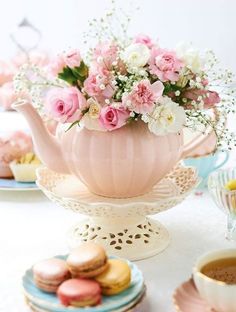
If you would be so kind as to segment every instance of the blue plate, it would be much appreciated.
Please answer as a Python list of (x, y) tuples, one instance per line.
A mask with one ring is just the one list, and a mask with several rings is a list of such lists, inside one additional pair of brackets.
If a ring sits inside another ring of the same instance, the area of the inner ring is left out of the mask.
[(25, 190), (39, 190), (38, 186), (33, 182), (18, 182), (13, 179), (0, 179), (0, 190), (16, 190), (20, 191)]
[[(143, 291), (144, 283), (143, 277), (141, 272), (136, 265), (128, 261), (127, 261), (131, 269), (131, 283), (130, 287), (126, 290), (117, 295), (109, 296), (103, 296), (102, 300), (102, 304), (95, 307), (78, 308), (70, 306), (66, 307), (61, 304), (56, 295), (44, 292), (37, 288), (33, 280), (33, 273), (32, 268), (26, 271), (23, 277), (23, 286), (25, 293), (26, 297), (34, 304), (38, 306), (51, 312), (86, 312), (109, 312), (117, 309), (128, 304), (128, 303), (132, 301)], [(55, 256), (62, 259), (66, 259), (68, 255), (61, 256)]]

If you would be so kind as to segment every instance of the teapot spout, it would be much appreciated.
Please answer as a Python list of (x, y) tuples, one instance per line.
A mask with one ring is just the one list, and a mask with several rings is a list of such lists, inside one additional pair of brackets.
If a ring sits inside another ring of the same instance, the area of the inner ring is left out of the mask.
[(64, 160), (62, 150), (60, 144), (56, 138), (48, 132), (44, 124), (42, 119), (36, 110), (29, 102), (25, 101), (19, 101), (11, 105), (14, 109), (23, 114), (27, 121), (31, 130), (35, 149), (37, 154), (43, 163), (50, 169), (59, 173), (68, 174), (69, 170)]

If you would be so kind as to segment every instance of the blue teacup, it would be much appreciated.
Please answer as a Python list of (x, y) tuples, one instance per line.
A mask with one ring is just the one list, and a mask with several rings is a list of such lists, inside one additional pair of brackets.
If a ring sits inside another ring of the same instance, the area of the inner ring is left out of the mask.
[(204, 156), (184, 159), (184, 164), (187, 166), (192, 166), (196, 168), (198, 172), (198, 176), (202, 178), (202, 182), (198, 185), (197, 189), (203, 189), (207, 187), (207, 179), (210, 173), (217, 169), (221, 167), (228, 161), (229, 157), (229, 153), (226, 151), (222, 152), (216, 152), (215, 154)]

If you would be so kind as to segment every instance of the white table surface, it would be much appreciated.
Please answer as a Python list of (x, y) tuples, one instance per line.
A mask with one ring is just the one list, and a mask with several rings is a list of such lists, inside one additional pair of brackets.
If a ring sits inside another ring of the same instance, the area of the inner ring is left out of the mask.
[[(68, 252), (66, 240), (66, 232), (75, 222), (80, 220), (82, 216), (66, 210), (49, 201), (40, 191), (16, 192), (0, 191), (0, 312), (30, 312), (24, 302), (21, 286), (21, 278), (25, 270), (34, 263), (42, 259), (59, 254), (64, 254)], [(147, 306), (143, 312), (173, 312), (172, 295), (176, 287), (186, 280), (190, 278), (192, 267), (197, 257), (203, 253), (213, 249), (222, 248), (236, 247), (236, 243), (228, 242), (224, 237), (225, 227), (226, 227), (224, 214), (218, 210), (206, 192), (201, 196), (192, 195), (181, 204), (154, 217), (160, 220), (167, 228), (171, 236), (171, 244), (164, 252), (154, 257), (137, 262), (145, 277), (147, 288)], [(4, 118), (0, 118), (0, 131), (3, 130), (3, 124), (11, 128), (5, 114)], [(13, 113), (12, 117), (18, 120), (17, 116)]]
[[(24, 304), (21, 288), (21, 277), (25, 270), (37, 261), (54, 255), (67, 253), (66, 232), (81, 216), (66, 210), (49, 201), (41, 192), (13, 192), (1, 191), (0, 196), (0, 312), (28, 312), (27, 308)], [(232, 247), (236, 245), (224, 240), (225, 218), (221, 211), (216, 208), (207, 194), (200, 196), (192, 195), (180, 205), (156, 216), (168, 229), (172, 239), (169, 247), (162, 253), (149, 259), (136, 262), (143, 272), (147, 286), (147, 297), (149, 305), (144, 312), (169, 312), (174, 311), (172, 303), (172, 293), (179, 284), (190, 277), (193, 264), (197, 257), (203, 253), (212, 249)]]

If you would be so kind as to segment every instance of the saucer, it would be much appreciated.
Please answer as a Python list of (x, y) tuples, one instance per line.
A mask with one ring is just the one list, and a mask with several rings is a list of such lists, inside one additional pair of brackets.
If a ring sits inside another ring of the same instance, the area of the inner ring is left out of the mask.
[(210, 307), (200, 296), (195, 286), (193, 279), (191, 277), (191, 279), (185, 282), (178, 287), (175, 291), (173, 295), (173, 300), (175, 308), (177, 312), (217, 312), (217, 311)]
[[(23, 277), (23, 283), (24, 293), (27, 300), (32, 306), (40, 311), (40, 308), (42, 311), (59, 312), (79, 312), (83, 311), (90, 312), (104, 312), (115, 311), (119, 312), (126, 311), (126, 308), (129, 304), (131, 308), (139, 300), (141, 295), (145, 292), (144, 282), (142, 274), (135, 264), (130, 262), (126, 260), (130, 266), (131, 272), (131, 283), (129, 288), (122, 292), (116, 295), (110, 296), (103, 296), (102, 304), (94, 307), (87, 307), (86, 309), (82, 308), (70, 307), (69, 308), (62, 305), (55, 294), (43, 292), (35, 285), (33, 278), (33, 273), (32, 268), (28, 269)], [(57, 258), (66, 259), (68, 255), (64, 255), (62, 256), (56, 256)]]
[(10, 179), (0, 178), (0, 191), (35, 191), (39, 190), (39, 189), (35, 182), (18, 182), (13, 179)]
[[(145, 305), (146, 291), (146, 286), (144, 286), (144, 288), (142, 292), (137, 297), (134, 301), (131, 302), (117, 310), (111, 310), (114, 312), (140, 312), (144, 311), (143, 309), (144, 303)], [(28, 305), (33, 312), (50, 312), (49, 310), (45, 310), (31, 302), (26, 296), (25, 299), (27, 305)], [(81, 308), (81, 311), (83, 312), (87, 311), (87, 308)], [(69, 310), (70, 312), (70, 307)]]

